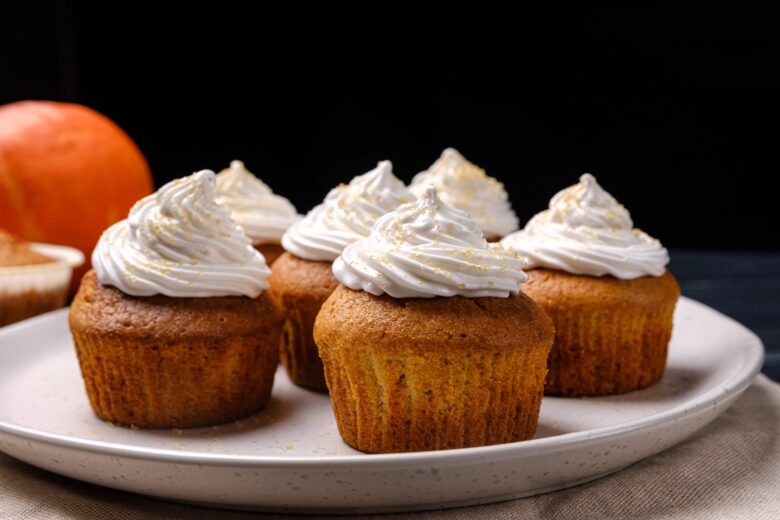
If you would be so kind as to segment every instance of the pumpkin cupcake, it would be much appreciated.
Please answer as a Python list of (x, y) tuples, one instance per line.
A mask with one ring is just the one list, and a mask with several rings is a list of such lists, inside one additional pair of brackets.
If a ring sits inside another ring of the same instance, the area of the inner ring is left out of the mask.
[(196, 427), (222, 423), (251, 415), (268, 403), (278, 357), (278, 340), (283, 322), (266, 291), (269, 268), (227, 210), (214, 201), (215, 173), (205, 170), (170, 183), (133, 205), (128, 218), (110, 227), (102, 235), (92, 255), (93, 270), (85, 275), (71, 308), (69, 323), (91, 407), (102, 420), (144, 428)]
[(531, 438), (536, 428), (545, 379), (547, 356), (553, 340), (553, 323), (532, 300), (520, 292), (520, 284), (526, 280), (522, 259), (499, 244), (487, 244), (477, 224), (465, 213), (440, 201), (431, 185), (420, 199), (378, 219), (369, 237), (348, 246), (333, 265), (334, 274), (341, 284), (324, 304), (315, 322), (314, 335), (322, 358), (333, 407), (341, 436), (348, 445), (365, 452), (378, 453), (448, 449), (518, 441)]
[(494, 242), (518, 229), (519, 221), (511, 206), (504, 185), (492, 177), (487, 176), (484, 170), (467, 160), (454, 148), (447, 148), (442, 153), (439, 159), (432, 164), (428, 170), (418, 173), (413, 179), (410, 185), (410, 191), (419, 196), (431, 185), (437, 188), (440, 199), (446, 203), (467, 212), (477, 224), (489, 242)]
[(83, 253), (70, 247), (28, 242), (12, 234), (0, 230), (0, 327), (43, 313), (63, 307), (74, 268), (80, 266), (84, 260)]
[(243, 162), (235, 160), (230, 162), (230, 167), (217, 174), (216, 201), (230, 209), (233, 219), (244, 228), (254, 247), (264, 255), (267, 264), (271, 266), (284, 251), (281, 245), (281, 237), (290, 226), (302, 218), (288, 199), (276, 194), (263, 182), (246, 169)]
[(592, 175), (584, 174), (578, 184), (561, 191), (552, 198), (548, 209), (534, 216), (524, 229), (503, 239), (502, 243), (525, 257), (530, 278), (523, 288), (555, 322), (556, 338), (549, 360), (546, 394), (566, 396), (589, 396), (625, 393), (652, 385), (663, 376), (672, 328), (673, 313), (680, 290), (675, 278), (666, 269), (669, 259), (667, 250), (655, 239), (633, 226), (629, 212), (598, 184)]
[(323, 369), (312, 333), (315, 318), (321, 306), (338, 284), (331, 271), (332, 263), (341, 253), (346, 246), (368, 235), (378, 217), (415, 198), (393, 174), (391, 161), (381, 161), (375, 169), (355, 178), (347, 185), (340, 185), (329, 192), (324, 201), (309, 212), (304, 219), (290, 227), (282, 238), (282, 243), (286, 251), (275, 264), (269, 291), (286, 319), (280, 342), (280, 357), (289, 377), (296, 385), (316, 391), (327, 392)]

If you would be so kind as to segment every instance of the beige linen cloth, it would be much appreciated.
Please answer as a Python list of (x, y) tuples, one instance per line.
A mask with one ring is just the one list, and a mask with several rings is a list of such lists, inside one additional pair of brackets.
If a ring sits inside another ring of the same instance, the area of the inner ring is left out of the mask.
[[(611, 476), (573, 488), (540, 496), (483, 506), (417, 513), (386, 515), (356, 515), (352, 519), (488, 519), (492, 520), (548, 518), (557, 519), (649, 519), (672, 518), (699, 519), (780, 519), (780, 386), (761, 375), (735, 404), (712, 423), (683, 443)], [(82, 483), (35, 468), (0, 454), (0, 519), (130, 519), (151, 520), (192, 518), (208, 520), (215, 519), (276, 518), (283, 520), (298, 518), (318, 518), (280, 515), (267, 515), (200, 508), (173, 504)]]

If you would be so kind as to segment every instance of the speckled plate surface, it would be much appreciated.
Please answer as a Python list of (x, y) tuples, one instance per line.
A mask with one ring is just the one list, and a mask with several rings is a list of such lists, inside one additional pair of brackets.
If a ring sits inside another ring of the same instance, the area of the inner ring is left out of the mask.
[(247, 420), (213, 428), (147, 431), (127, 429), (102, 422), (93, 415), (86, 398), (66, 322), (66, 309), (0, 329), (0, 450), (29, 463), (76, 479), (114, 488), (179, 501), (232, 508), (296, 512), (338, 512), (418, 510), (492, 502), (557, 490), (607, 475), (680, 442), (715, 418), (737, 398), (759, 372), (764, 350), (758, 337), (736, 322), (699, 303), (683, 298), (678, 305), (667, 371), (662, 381), (652, 388), (623, 396), (583, 399), (544, 398), (538, 431), (533, 440), (489, 447), (405, 454), (365, 455), (351, 449), (340, 440), (327, 397), (293, 387), (281, 370), (277, 375), (272, 403), (266, 410)]

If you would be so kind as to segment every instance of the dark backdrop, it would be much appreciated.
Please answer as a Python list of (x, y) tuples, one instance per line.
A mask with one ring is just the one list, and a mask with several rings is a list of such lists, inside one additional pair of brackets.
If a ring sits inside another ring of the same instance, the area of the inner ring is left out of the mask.
[(227, 6), (161, 13), (158, 6), (132, 4), (116, 10), (79, 3), (30, 3), (0, 6), (0, 102), (36, 98), (78, 101), (109, 115), (135, 139), (151, 164), (157, 185), (200, 168), (219, 169), (237, 157), (276, 191), (290, 198), (302, 213), (321, 200), (329, 188), (371, 168), (379, 159), (392, 159), (396, 174), (406, 181), (430, 164), (444, 147), (453, 146), (505, 183), (522, 222), (544, 207), (552, 194), (588, 170), (631, 211), (635, 223), (672, 247), (777, 249), (776, 189), (769, 187), (777, 172), (778, 60), (771, 37), (776, 29), (768, 13), (640, 10), (605, 10), (545, 13), (441, 11), (430, 17), (418, 12), (340, 10), (329, 5), (329, 13), (295, 4), (293, 12), (245, 11)]

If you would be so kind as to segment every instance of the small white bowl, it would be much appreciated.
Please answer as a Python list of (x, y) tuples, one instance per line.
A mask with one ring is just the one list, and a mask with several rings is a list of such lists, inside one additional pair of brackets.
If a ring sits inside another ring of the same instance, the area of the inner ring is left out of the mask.
[(40, 243), (31, 243), (31, 250), (51, 258), (52, 262), (22, 266), (0, 267), (0, 327), (46, 312), (60, 308), (64, 305), (74, 268), (78, 267), (84, 263), (84, 256), (79, 250), (65, 246)]

